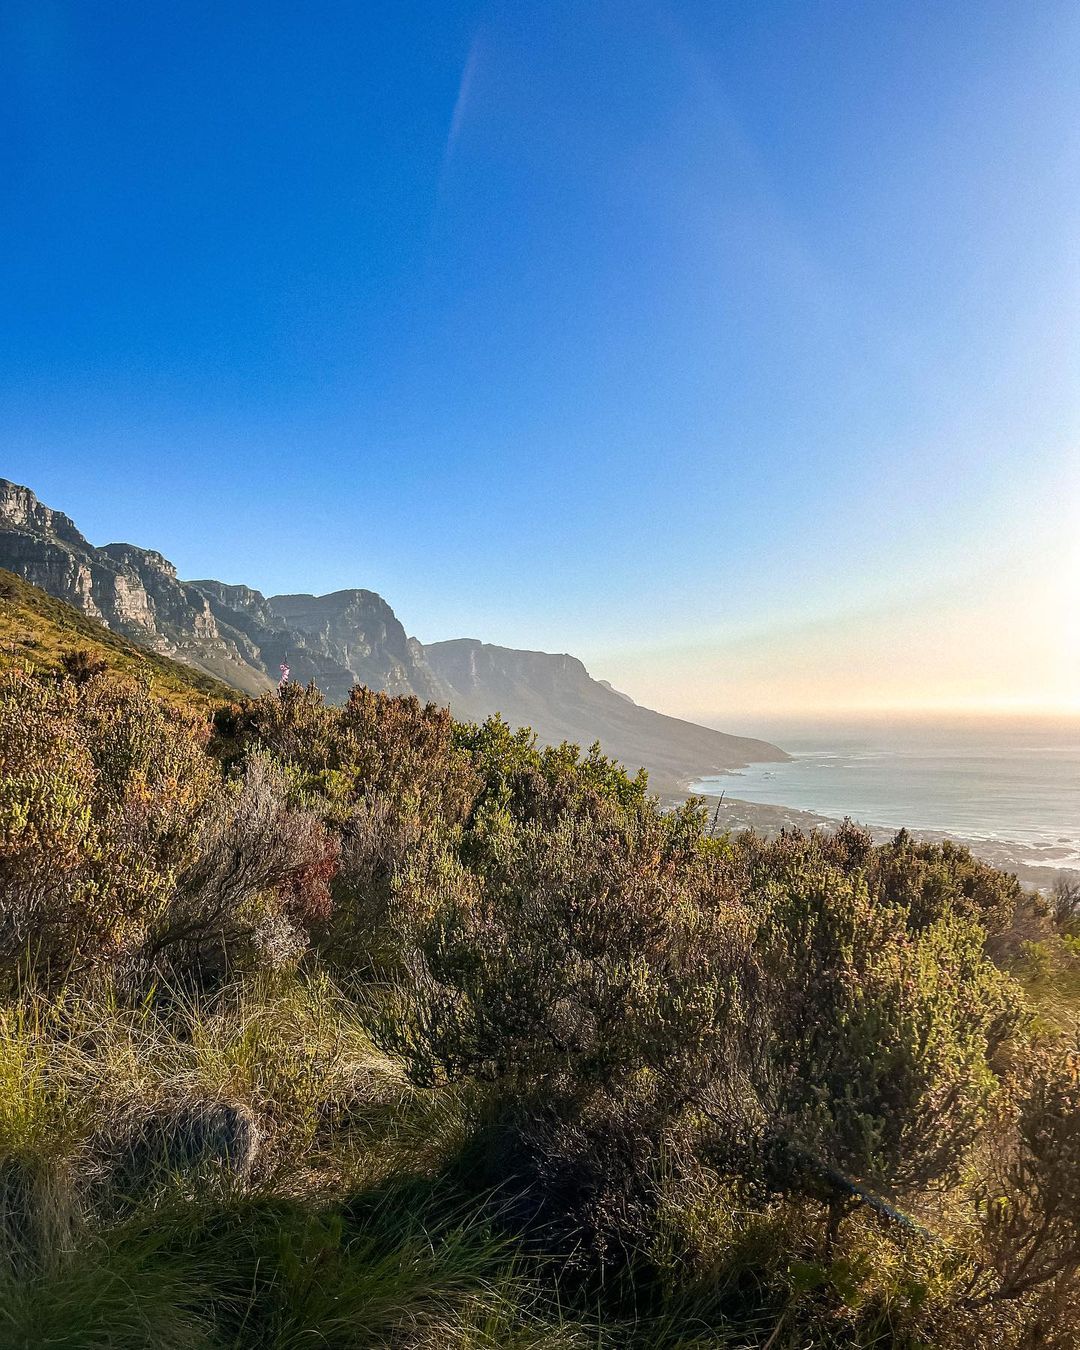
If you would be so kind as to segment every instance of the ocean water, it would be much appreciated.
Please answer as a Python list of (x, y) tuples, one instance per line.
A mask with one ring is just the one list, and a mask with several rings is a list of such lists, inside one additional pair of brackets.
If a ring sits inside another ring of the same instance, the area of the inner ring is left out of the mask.
[(1015, 846), (1007, 851), (1024, 860), (1062, 867), (1080, 867), (1080, 719), (1060, 723), (1033, 719), (961, 721), (934, 720), (764, 726), (758, 731), (793, 755), (791, 763), (754, 765), (739, 772), (701, 780), (694, 790), (807, 811), (838, 819), (848, 816), (867, 825), (943, 832), (960, 839)]

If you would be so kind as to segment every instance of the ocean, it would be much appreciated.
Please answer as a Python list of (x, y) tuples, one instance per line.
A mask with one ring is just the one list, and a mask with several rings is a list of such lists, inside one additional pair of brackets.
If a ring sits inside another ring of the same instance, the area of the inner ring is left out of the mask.
[(694, 791), (811, 812), (839, 820), (847, 816), (873, 827), (940, 832), (962, 840), (991, 845), (1004, 864), (1080, 868), (1080, 719), (1057, 723), (1043, 719), (895, 720), (858, 723), (758, 725), (753, 732), (773, 741), (794, 756), (790, 763), (752, 765), (741, 771), (704, 779), (694, 785)]

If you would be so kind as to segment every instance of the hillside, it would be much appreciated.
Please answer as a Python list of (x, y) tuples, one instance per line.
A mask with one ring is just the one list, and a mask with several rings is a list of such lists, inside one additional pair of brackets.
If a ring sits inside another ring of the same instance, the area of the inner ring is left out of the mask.
[(50, 671), (58, 667), (61, 657), (74, 650), (85, 650), (118, 674), (142, 679), (149, 677), (154, 694), (172, 703), (187, 706), (211, 706), (236, 699), (236, 690), (193, 667), (148, 650), (115, 633), (96, 620), (6, 570), (0, 568), (0, 670)]
[(498, 712), (515, 727), (531, 726), (543, 744), (600, 742), (605, 752), (634, 769), (646, 767), (659, 791), (675, 791), (697, 777), (759, 761), (785, 760), (779, 747), (751, 738), (731, 736), (644, 708), (589, 673), (574, 656), (496, 647), (469, 638), (426, 644), (410, 636), (388, 601), (373, 591), (354, 587), (325, 595), (283, 594), (268, 597), (250, 586), (209, 579), (182, 581), (175, 566), (158, 552), (123, 542), (94, 547), (69, 517), (41, 503), (29, 488), (0, 479), (0, 564), (118, 634), (164, 657), (187, 663), (212, 679), (254, 696), (276, 685), (283, 664), (299, 684), (313, 683), (333, 704), (342, 704), (355, 684), (451, 707), (458, 717), (480, 721)]

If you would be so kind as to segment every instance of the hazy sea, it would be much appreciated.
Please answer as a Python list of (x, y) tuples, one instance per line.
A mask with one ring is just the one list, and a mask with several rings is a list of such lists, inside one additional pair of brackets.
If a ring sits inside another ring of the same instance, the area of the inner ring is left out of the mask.
[(956, 838), (995, 845), (994, 851), (1015, 862), (1070, 868), (1080, 867), (1080, 719), (1056, 723), (1045, 720), (930, 720), (758, 725), (753, 732), (778, 744), (793, 756), (791, 763), (754, 765), (738, 772), (701, 780), (695, 790), (811, 812), (838, 819), (848, 816), (870, 826), (944, 832)]

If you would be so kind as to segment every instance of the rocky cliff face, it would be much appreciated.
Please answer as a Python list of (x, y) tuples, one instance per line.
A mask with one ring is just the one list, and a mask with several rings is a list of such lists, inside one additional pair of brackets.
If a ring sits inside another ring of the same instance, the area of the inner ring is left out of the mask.
[(248, 642), (252, 661), (276, 681), (282, 664), (289, 666), (291, 679), (303, 684), (314, 682), (331, 702), (343, 703), (358, 678), (357, 674), (310, 635), (289, 627), (274, 611), (270, 602), (261, 592), (243, 585), (231, 585), (211, 580), (202, 580), (190, 583), (206, 597), (219, 624), (226, 624)]
[(343, 702), (356, 682), (393, 693), (414, 693), (425, 700), (446, 701), (446, 692), (426, 666), (420, 645), (409, 639), (390, 606), (372, 591), (354, 590), (321, 597), (297, 595), (267, 598), (254, 588), (208, 580), (182, 582), (173, 564), (156, 551), (121, 542), (94, 548), (68, 517), (41, 504), (29, 489), (0, 479), (0, 564), (120, 633), (169, 656), (177, 657), (251, 694), (276, 684), (282, 664), (288, 664), (294, 681), (315, 682), (332, 702)]
[(434, 674), (449, 688), (449, 705), (461, 717), (478, 720), (496, 709), (514, 726), (532, 726), (543, 742), (553, 744), (567, 740), (586, 747), (598, 740), (606, 753), (632, 769), (647, 767), (657, 788), (671, 791), (694, 777), (741, 767), (747, 763), (786, 760), (786, 753), (765, 741), (728, 735), (643, 708), (605, 682), (593, 679), (579, 660), (569, 655), (524, 651), (489, 645), (470, 638), (425, 645), (425, 657)]
[(123, 635), (208, 673), (244, 692), (258, 693), (275, 685), (284, 662), (297, 682), (314, 681), (331, 702), (343, 702), (354, 684), (449, 705), (461, 717), (478, 721), (497, 711), (515, 726), (530, 725), (547, 744), (570, 740), (586, 747), (599, 739), (605, 751), (631, 768), (648, 767), (660, 789), (672, 789), (693, 777), (755, 761), (787, 758), (775, 745), (705, 729), (640, 707), (608, 684), (594, 679), (573, 656), (500, 648), (467, 638), (425, 646), (408, 635), (386, 600), (372, 591), (354, 589), (322, 596), (295, 594), (266, 597), (251, 587), (208, 580), (185, 582), (162, 554), (122, 542), (94, 548), (66, 516), (41, 504), (29, 489), (0, 479), (0, 565)]
[(69, 517), (40, 503), (31, 490), (0, 478), (0, 519), (11, 529), (53, 537), (59, 542), (77, 547), (88, 547), (87, 542)]
[(304, 637), (351, 672), (355, 681), (394, 694), (415, 694), (425, 701), (446, 702), (446, 691), (429, 669), (420, 644), (410, 639), (391, 608), (382, 597), (368, 590), (344, 590), (322, 596), (304, 594), (271, 596), (268, 603), (273, 614), (285, 628)]
[(127, 544), (91, 545), (68, 517), (41, 504), (30, 490), (0, 479), (0, 564), (47, 592), (67, 602), (121, 634), (141, 642), (162, 654), (180, 659), (247, 692), (258, 692), (272, 684), (265, 672), (253, 663), (234, 633), (221, 630), (204, 595), (177, 579), (175, 567), (158, 553)]
[[(93, 550), (68, 517), (41, 504), (29, 489), (0, 479), (0, 528), (3, 532), (3, 559), (7, 567), (48, 592), (68, 601), (91, 616), (100, 619), (105, 617), (95, 593), (95, 568), (91, 555)], [(110, 590), (108, 574), (113, 568), (98, 566), (99, 592)]]

